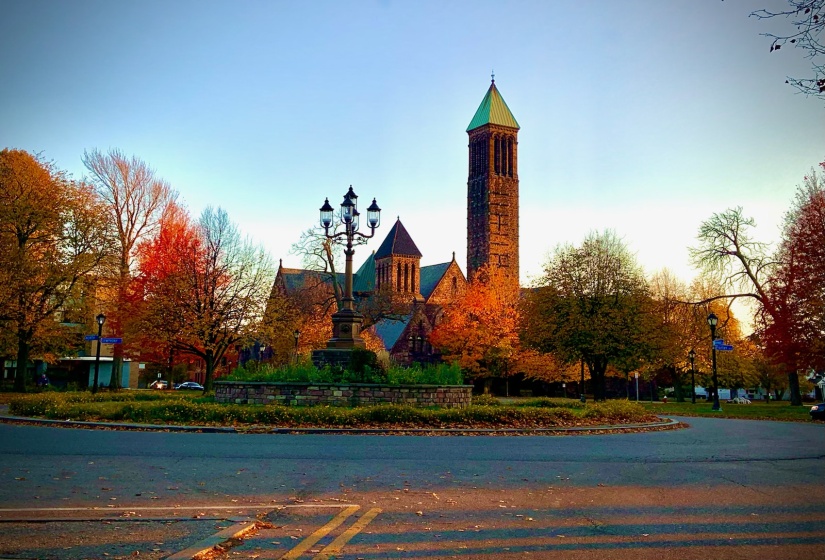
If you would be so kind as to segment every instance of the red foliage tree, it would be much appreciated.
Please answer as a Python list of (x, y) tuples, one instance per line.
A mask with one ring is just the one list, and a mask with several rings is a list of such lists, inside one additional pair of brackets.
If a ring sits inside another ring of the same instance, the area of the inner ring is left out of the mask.
[[(769, 283), (769, 292), (776, 308), (775, 314), (762, 313), (760, 317), (762, 336), (769, 354), (777, 361), (794, 370), (808, 368), (820, 369), (825, 367), (825, 186), (822, 175), (813, 170), (797, 190), (793, 207), (786, 215), (782, 240), (777, 259), (778, 265), (773, 270)], [(825, 170), (825, 161), (819, 165)]]

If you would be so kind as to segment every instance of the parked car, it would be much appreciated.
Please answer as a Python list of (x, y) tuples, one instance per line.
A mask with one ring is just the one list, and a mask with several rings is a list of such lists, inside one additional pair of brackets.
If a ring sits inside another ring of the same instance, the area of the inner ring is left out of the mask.
[(196, 382), (188, 381), (175, 386), (175, 389), (182, 390), (198, 390), (203, 391), (204, 387), (200, 384)]
[(150, 389), (163, 390), (168, 389), (169, 385), (168, 381), (164, 380), (157, 380), (152, 382), (149, 386)]
[(812, 420), (825, 420), (825, 403), (819, 403), (812, 406), (810, 410), (810, 415)]

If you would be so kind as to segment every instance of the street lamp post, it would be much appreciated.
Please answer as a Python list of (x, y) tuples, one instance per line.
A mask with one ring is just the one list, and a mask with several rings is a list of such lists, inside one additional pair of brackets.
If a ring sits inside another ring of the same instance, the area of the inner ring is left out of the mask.
[(717, 364), (716, 355), (716, 347), (715, 343), (716, 337), (716, 329), (718, 322), (718, 318), (715, 314), (711, 312), (708, 317), (707, 320), (711, 332), (712, 350), (712, 379), (714, 387), (713, 390), (714, 392), (712, 410), (715, 411), (720, 411), (721, 409), (719, 401), (718, 390)]
[(692, 404), (696, 404), (695, 379), (695, 359), (696, 355), (694, 349), (691, 349), (688, 354), (688, 358), (691, 365), (691, 373), (692, 391), (691, 389), (692, 397)]
[(259, 360), (258, 358), (259, 365), (263, 363), (265, 359), (265, 351), (267, 347), (267, 345), (265, 344), (261, 344), (259, 348)]
[(98, 324), (98, 330), (95, 363), (93, 384), (92, 389), (92, 393), (96, 393), (98, 389), (99, 373), (99, 368), (100, 354), (102, 330), (106, 317), (102, 312), (95, 317)]
[(294, 356), (295, 363), (297, 364), (298, 358), (298, 346), (299, 342), (300, 332), (297, 328), (293, 333), (295, 345)]
[(331, 234), (329, 230), (333, 225), (333, 214), (334, 210), (327, 199), (320, 209), (320, 222), (325, 231), (326, 238), (334, 241), (342, 239), (345, 244), (346, 267), (345, 272), (345, 291), (341, 308), (332, 316), (333, 328), (333, 337), (327, 343), (327, 348), (344, 349), (365, 348), (365, 344), (359, 333), (364, 317), (354, 309), (352, 258), (354, 254), (354, 245), (365, 243), (367, 239), (373, 237), (375, 230), (380, 224), (380, 210), (374, 198), (367, 210), (367, 220), (370, 230), (370, 234), (364, 234), (358, 231), (360, 214), (357, 208), (357, 197), (351, 185), (340, 206), (341, 210), (341, 222), (344, 227), (344, 231)]

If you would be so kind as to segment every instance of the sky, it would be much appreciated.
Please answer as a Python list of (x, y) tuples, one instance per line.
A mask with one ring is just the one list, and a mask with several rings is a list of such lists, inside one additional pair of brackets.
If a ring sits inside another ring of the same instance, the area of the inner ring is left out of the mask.
[(289, 251), (302, 232), (316, 223), (325, 197), (336, 207), (351, 184), (365, 206), (375, 197), (383, 211), (377, 237), (355, 251), (356, 268), (379, 245), (398, 216), (423, 254), (422, 266), (456, 259), (466, 272), (467, 128), (492, 78), (519, 123), (520, 237), (521, 281), (526, 285), (540, 276), (549, 255), (561, 243), (579, 244), (589, 232), (613, 229), (623, 238), (649, 275), (665, 267), (687, 282), (697, 275), (688, 258), (701, 221), (736, 205), (757, 220), (757, 239), (778, 241), (782, 217), (804, 175), (825, 157), (825, 104), (784, 84), (785, 76), (806, 76), (810, 65), (798, 48), (769, 53), (770, 40), (759, 34), (787, 29), (786, 21), (758, 21), (748, 15), (757, 8), (787, 5), (787, 0), (738, 0), (338, 1), (176, 1), (4, 0), (0, 31), (0, 146), (37, 152), (80, 180), (86, 173), (81, 161), (84, 150), (117, 148), (148, 163), (175, 188), (194, 218), (207, 206), (223, 207), (244, 233), (288, 267), (301, 267), (300, 258)]

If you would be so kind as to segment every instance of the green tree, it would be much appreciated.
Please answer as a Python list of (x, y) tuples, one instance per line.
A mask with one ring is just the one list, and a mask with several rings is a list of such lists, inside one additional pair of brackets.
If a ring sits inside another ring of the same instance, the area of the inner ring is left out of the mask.
[(555, 354), (568, 363), (582, 359), (587, 366), (594, 384), (594, 397), (599, 400), (605, 399), (605, 375), (609, 365), (629, 361), (634, 357), (649, 353), (649, 336), (652, 331), (650, 299), (644, 277), (632, 254), (615, 232), (591, 233), (579, 247), (568, 245), (558, 246), (546, 266), (538, 287), (528, 294), (530, 313), (523, 335), (525, 342), (538, 350)]
[(4, 149), (0, 154), (0, 287), (0, 321), (15, 335), (17, 366), (14, 385), (16, 391), (25, 391), (26, 375), (31, 348), (52, 346), (67, 333), (57, 325), (61, 314), (78, 305), (84, 300), (81, 288), (91, 286), (94, 277), (101, 275), (103, 262), (113, 254), (111, 223), (103, 203), (90, 186), (70, 181), (61, 171), (24, 151)]

